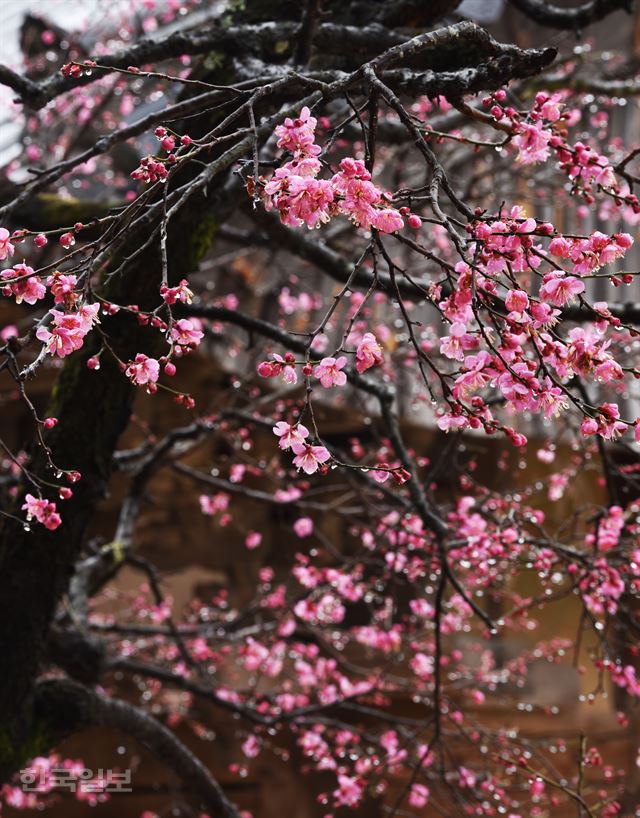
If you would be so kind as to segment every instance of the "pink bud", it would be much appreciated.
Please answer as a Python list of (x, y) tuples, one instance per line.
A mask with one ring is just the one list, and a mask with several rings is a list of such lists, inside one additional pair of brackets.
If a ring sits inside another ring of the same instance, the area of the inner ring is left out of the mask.
[(50, 429), (54, 428), (57, 424), (58, 423), (58, 419), (54, 417), (49, 417), (44, 420), (43, 425), (45, 429)]
[(313, 520), (308, 517), (301, 517), (294, 522), (293, 527), (295, 532), (298, 537), (303, 538), (311, 535), (314, 527)]
[(419, 216), (413, 214), (408, 217), (408, 225), (413, 229), (420, 229), (422, 225), (422, 222)]
[(585, 436), (589, 436), (597, 433), (598, 429), (598, 424), (596, 420), (592, 418), (588, 417), (583, 420), (581, 427), (581, 433)]
[(259, 375), (266, 378), (273, 377), (274, 374), (273, 369), (271, 362), (263, 361), (258, 365), (257, 370)]
[(40, 233), (34, 237), (34, 242), (37, 247), (42, 248), (48, 244), (48, 239), (44, 234)]
[(176, 372), (176, 367), (173, 363), (169, 362), (165, 365), (164, 370), (165, 374), (169, 376), (174, 376)]
[(257, 548), (260, 544), (262, 540), (262, 536), (259, 532), (251, 531), (247, 536), (245, 540), (245, 546), (249, 549), (253, 549)]
[(59, 243), (66, 249), (67, 249), (75, 244), (75, 238), (72, 232), (67, 232), (60, 236)]
[(97, 356), (93, 356), (87, 360), (87, 367), (91, 370), (98, 370), (100, 367), (100, 361)]

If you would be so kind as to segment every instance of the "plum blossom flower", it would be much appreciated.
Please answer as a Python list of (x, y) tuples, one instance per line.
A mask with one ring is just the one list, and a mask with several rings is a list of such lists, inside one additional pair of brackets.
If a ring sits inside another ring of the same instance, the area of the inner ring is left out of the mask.
[(551, 131), (546, 129), (542, 120), (535, 123), (523, 123), (518, 126), (519, 131), (513, 141), (514, 145), (519, 149), (517, 160), (523, 164), (534, 164), (539, 162), (543, 162), (549, 157), (549, 142), (552, 135)]
[(200, 506), (202, 513), (208, 516), (213, 516), (220, 511), (226, 511), (229, 505), (231, 499), (230, 495), (225, 492), (219, 492), (215, 495), (200, 495), (199, 500)]
[(521, 290), (510, 290), (505, 299), (505, 305), (510, 312), (522, 313), (529, 307), (529, 299), (527, 293)]
[(428, 803), (430, 792), (428, 787), (418, 783), (412, 785), (409, 795), (408, 801), (411, 806), (417, 808), (422, 808)]
[(244, 754), (247, 758), (254, 758), (258, 756), (260, 752), (260, 743), (255, 735), (249, 735), (242, 745), (242, 750)]
[(10, 338), (15, 337), (17, 338), (19, 334), (18, 329), (15, 325), (11, 324), (4, 327), (0, 330), (0, 340), (6, 342)]
[(362, 373), (375, 365), (380, 365), (383, 361), (382, 350), (375, 336), (371, 333), (367, 331), (363, 336), (356, 349), (356, 368), (358, 373)]
[(47, 283), (54, 297), (54, 304), (67, 304), (67, 307), (75, 301), (74, 291), (77, 283), (77, 279), (75, 275), (67, 275), (55, 272), (47, 279)]
[(319, 153), (319, 149), (314, 151), (315, 130), (317, 123), (317, 119), (311, 116), (309, 108), (305, 105), (296, 119), (286, 118), (283, 124), (275, 127), (275, 133), (278, 138), (277, 146), (294, 154)]
[(346, 373), (340, 371), (345, 367), (347, 360), (345, 356), (342, 356), (337, 359), (332, 357), (323, 358), (315, 368), (314, 375), (318, 378), (323, 387), (328, 388), (335, 386), (343, 386), (347, 380)]
[(455, 415), (451, 413), (446, 413), (441, 415), (437, 419), (437, 424), (439, 429), (446, 432), (452, 430), (457, 430), (469, 427), (469, 419), (463, 415)]
[(162, 286), (160, 290), (160, 294), (166, 304), (174, 304), (178, 301), (188, 304), (192, 303), (193, 296), (193, 292), (189, 289), (187, 280), (182, 279), (177, 286), (173, 287)]
[(7, 257), (14, 255), (14, 245), (10, 242), (11, 235), (7, 229), (3, 227), (0, 227), (0, 260), (3, 261), (7, 259)]
[(84, 305), (76, 312), (66, 313), (53, 309), (51, 310), (52, 322), (51, 328), (44, 326), (39, 327), (36, 332), (37, 338), (45, 343), (45, 347), (50, 354), (62, 358), (81, 348), (84, 342), (84, 338), (98, 320), (97, 316), (100, 304), (96, 304)]
[(458, 322), (454, 322), (450, 328), (450, 335), (441, 339), (440, 346), (440, 352), (448, 358), (460, 361), (464, 361), (464, 351), (470, 350), (477, 347), (478, 343), (475, 337), (467, 332), (466, 326), (462, 323)]
[(312, 518), (307, 517), (301, 517), (296, 520), (293, 525), (293, 529), (298, 537), (303, 538), (310, 536), (313, 531), (314, 526)]
[(245, 539), (245, 545), (248, 549), (252, 550), (256, 548), (261, 544), (262, 540), (262, 534), (258, 532), (253, 531), (249, 532)]
[(330, 218), (329, 209), (334, 200), (334, 192), (330, 182), (325, 180), (298, 176), (289, 177), (287, 204), (285, 214), (284, 223), (294, 226), (300, 226), (304, 223), (310, 229), (317, 227), (322, 223), (328, 222)]
[[(0, 279), (4, 282), (8, 282), (2, 286), (2, 291), (5, 296), (15, 295), (16, 304), (26, 303), (32, 305), (42, 298), (46, 295), (46, 288), (42, 283), (40, 277), (34, 274), (34, 269), (23, 263), (15, 265), (11, 268), (3, 270), (0, 274)], [(18, 279), (15, 283), (11, 283), (11, 279)]]
[(279, 421), (274, 425), (273, 430), (274, 434), (279, 437), (279, 447), (283, 450), (287, 450), (296, 445), (304, 445), (305, 440), (309, 435), (309, 431), (304, 425), (299, 423), (294, 426), (284, 421)]
[(371, 222), (374, 227), (378, 230), (385, 233), (393, 233), (403, 228), (404, 224), (403, 218), (399, 212), (392, 208), (383, 208), (385, 209), (375, 210)]
[(544, 277), (544, 282), (540, 290), (540, 297), (549, 302), (555, 306), (564, 306), (578, 295), (586, 290), (584, 282), (579, 279), (572, 276), (565, 277), (562, 272), (557, 271), (549, 274)]
[(283, 357), (275, 352), (273, 355), (274, 361), (263, 361), (258, 365), (257, 370), (260, 376), (269, 378), (281, 375), (285, 383), (292, 384), (297, 383), (297, 373), (295, 367), (295, 358), (292, 353), (288, 353)]
[(421, 680), (428, 680), (432, 678), (434, 669), (434, 661), (433, 657), (421, 652), (417, 652), (412, 659), (410, 663), (413, 671)]
[(183, 318), (175, 321), (171, 328), (170, 337), (173, 342), (181, 346), (191, 347), (195, 347), (199, 345), (204, 335), (201, 328), (203, 323), (196, 318), (187, 319)]
[(539, 107), (542, 117), (550, 122), (557, 122), (561, 115), (563, 107), (561, 94), (555, 93), (548, 97), (544, 92), (539, 92), (536, 96), (536, 103)]
[(129, 363), (125, 370), (126, 376), (136, 385), (143, 385), (157, 382), (159, 375), (160, 363), (155, 359), (149, 357), (142, 353), (138, 353), (134, 361)]
[(357, 778), (344, 775), (338, 775), (338, 788), (332, 792), (337, 806), (356, 807), (360, 802), (363, 796), (364, 788)]
[(314, 446), (307, 443), (293, 443), (292, 449), (296, 456), (294, 458), (293, 463), (298, 469), (302, 469), (307, 474), (312, 474), (316, 472), (321, 465), (329, 460), (331, 456), (329, 451), (324, 446)]
[(25, 510), (29, 521), (35, 518), (40, 523), (50, 530), (54, 530), (58, 528), (62, 521), (60, 516), (57, 512), (55, 502), (37, 498), (30, 494), (25, 495), (25, 502), (22, 506), (22, 510)]

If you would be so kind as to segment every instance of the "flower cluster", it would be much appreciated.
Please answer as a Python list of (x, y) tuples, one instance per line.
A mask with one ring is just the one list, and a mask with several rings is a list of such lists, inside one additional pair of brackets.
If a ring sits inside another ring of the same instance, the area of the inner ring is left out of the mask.
[(259, 189), (267, 210), (278, 210), (282, 223), (294, 227), (305, 225), (310, 229), (319, 227), (338, 214), (345, 216), (362, 229), (374, 228), (385, 233), (393, 233), (403, 228), (404, 220), (400, 211), (391, 206), (391, 197), (374, 184), (370, 172), (361, 160), (349, 157), (340, 160), (340, 170), (329, 179), (317, 178), (323, 166), (319, 158), (322, 149), (315, 143), (315, 132), (317, 121), (305, 106), (297, 119), (288, 118), (275, 129), (278, 147), (292, 155), (292, 159), (277, 169), (272, 178)]
[(160, 365), (157, 359), (149, 357), (142, 353), (138, 353), (133, 361), (128, 363), (125, 369), (126, 376), (137, 386), (146, 386), (151, 389), (158, 379), (160, 369)]
[(54, 309), (50, 310), (51, 326), (40, 326), (36, 332), (37, 338), (44, 342), (47, 353), (62, 358), (81, 348), (87, 334), (98, 321), (99, 304), (85, 304), (76, 311), (67, 313)]
[(30, 266), (21, 263), (0, 272), (0, 279), (2, 283), (2, 292), (4, 296), (14, 296), (17, 304), (26, 303), (32, 305), (46, 296), (46, 288), (41, 279)]
[(618, 205), (622, 202), (636, 214), (640, 214), (640, 202), (637, 196), (621, 185), (616, 177), (616, 169), (609, 159), (591, 146), (579, 140), (572, 144), (567, 140), (567, 129), (579, 120), (580, 112), (565, 105), (566, 92), (547, 93), (542, 91), (536, 94), (533, 107), (524, 116), (512, 107), (503, 105), (506, 95), (505, 91), (499, 91), (482, 101), (495, 120), (505, 128), (511, 128), (513, 143), (517, 150), (517, 161), (526, 166), (545, 162), (553, 152), (558, 161), (560, 168), (572, 182), (572, 194), (580, 193), (588, 203), (594, 203), (594, 189), (599, 189), (612, 196)]
[(319, 470), (331, 457), (330, 453), (325, 447), (311, 445), (307, 440), (310, 431), (303, 425), (299, 423), (294, 426), (284, 421), (279, 421), (273, 428), (274, 434), (280, 438), (279, 447), (284, 451), (291, 449), (294, 454), (293, 464), (307, 474), (312, 474)]
[(167, 166), (169, 164), (168, 159), (158, 159), (153, 156), (145, 156), (140, 160), (140, 164), (135, 170), (131, 172), (131, 178), (149, 184), (158, 181), (164, 183), (167, 179), (169, 170)]
[(56, 503), (42, 498), (37, 498), (28, 493), (25, 497), (25, 502), (22, 506), (22, 510), (26, 511), (27, 520), (35, 519), (48, 529), (52, 531), (58, 528), (62, 521), (60, 516), (57, 512)]
[[(302, 363), (302, 375), (316, 377), (324, 388), (343, 387), (347, 382), (347, 374), (344, 370), (347, 364), (347, 358), (343, 356), (336, 357), (328, 356), (321, 359), (315, 366), (310, 363)], [(296, 368), (298, 364), (293, 353), (287, 352), (284, 357), (276, 353), (272, 354), (272, 360), (261, 362), (256, 369), (262, 377), (269, 378), (281, 376), (285, 383), (292, 384), (297, 383), (298, 377)], [(366, 332), (359, 341), (355, 353), (357, 373), (362, 373), (374, 366), (379, 365), (383, 362), (383, 355), (382, 350), (373, 333)]]

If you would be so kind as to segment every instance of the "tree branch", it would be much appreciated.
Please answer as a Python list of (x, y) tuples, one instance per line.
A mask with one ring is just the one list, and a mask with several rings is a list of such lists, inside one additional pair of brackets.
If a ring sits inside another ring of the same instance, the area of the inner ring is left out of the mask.
[(552, 28), (578, 30), (583, 28), (602, 19), (617, 10), (624, 10), (631, 14), (634, 0), (592, 0), (580, 6), (572, 8), (565, 8), (543, 2), (539, 0), (510, 0), (511, 4), (521, 12), (539, 25)]
[(66, 680), (55, 679), (42, 682), (36, 686), (34, 697), (34, 709), (38, 720), (60, 737), (94, 726), (116, 728), (135, 738), (157, 758), (168, 765), (194, 794), (199, 802), (214, 816), (225, 818), (239, 818), (239, 814), (234, 805), (228, 800), (220, 786), (200, 760), (165, 726), (147, 713), (124, 701), (105, 697), (77, 683)]

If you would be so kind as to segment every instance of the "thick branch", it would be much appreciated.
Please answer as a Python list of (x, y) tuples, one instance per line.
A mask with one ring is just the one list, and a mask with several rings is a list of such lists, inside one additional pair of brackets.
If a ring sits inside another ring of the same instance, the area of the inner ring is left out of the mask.
[[(433, 81), (430, 72), (444, 75), (446, 86), (434, 93), (453, 93), (453, 79), (458, 93), (472, 92), (495, 87), (497, 67), (501, 82), (538, 73), (555, 58), (555, 49), (524, 50), (512, 45), (501, 44), (476, 24), (465, 21), (407, 40), (402, 34), (376, 26), (361, 28), (328, 23), (318, 26), (314, 41), (319, 50), (329, 54), (347, 54), (353, 59), (354, 54), (360, 59), (372, 58), (371, 67), (378, 72), (398, 63), (419, 61), (419, 69), (426, 71), (424, 87), (430, 89)], [(299, 24), (270, 23), (257, 26), (207, 29), (201, 32), (178, 32), (163, 40), (144, 41), (124, 51), (100, 58), (100, 65), (107, 69), (121, 70), (186, 55), (204, 54), (215, 49), (237, 57), (247, 56), (268, 57), (278, 62), (282, 60), (281, 42), (290, 50), (296, 41), (300, 28)], [(92, 82), (106, 73), (102, 68), (77, 78), (69, 78), (58, 74), (36, 84), (3, 67), (0, 82), (19, 92), (21, 101), (29, 107), (39, 109), (59, 95)], [(449, 79), (445, 75), (469, 68), (460, 76)], [(420, 75), (413, 75), (413, 85), (417, 84)]]
[(239, 813), (226, 797), (222, 789), (201, 761), (164, 725), (143, 711), (124, 701), (105, 697), (79, 684), (65, 680), (48, 680), (37, 685), (34, 700), (34, 708), (40, 723), (44, 723), (46, 730), (62, 736), (87, 728), (98, 726), (118, 729), (135, 738), (155, 756), (170, 767), (212, 815), (224, 818), (239, 818)]
[(539, 25), (559, 29), (579, 30), (602, 19), (611, 13), (621, 9), (631, 13), (633, 5), (632, 0), (592, 0), (580, 6), (569, 8), (565, 8), (537, 0), (510, 0), (513, 6)]

